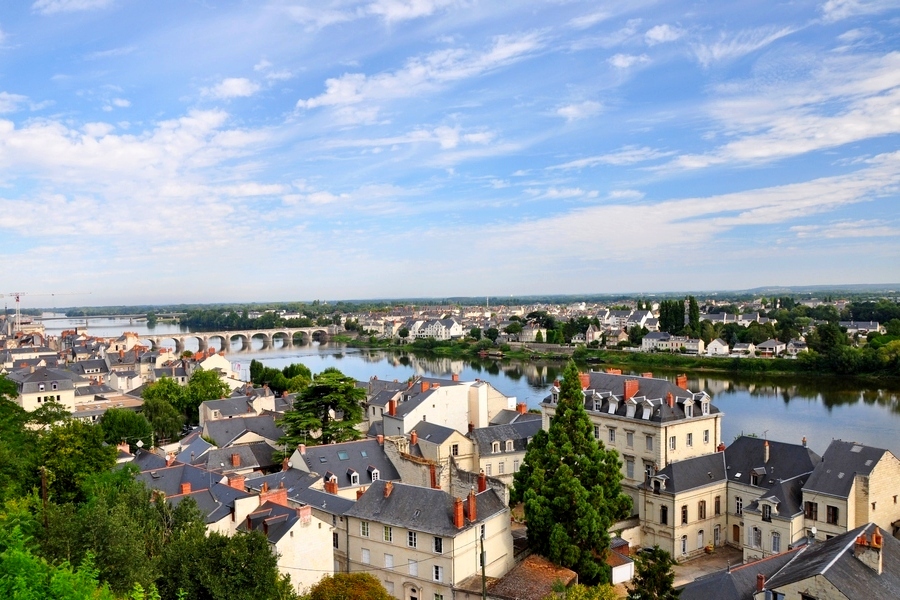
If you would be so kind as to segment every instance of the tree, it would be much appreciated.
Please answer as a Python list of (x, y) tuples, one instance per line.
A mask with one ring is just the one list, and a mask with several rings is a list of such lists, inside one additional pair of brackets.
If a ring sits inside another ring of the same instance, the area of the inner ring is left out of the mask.
[(184, 422), (182, 415), (166, 400), (162, 396), (148, 398), (144, 400), (143, 409), (143, 413), (149, 422), (153, 432), (158, 440), (169, 440), (178, 436), (180, 432)]
[(544, 341), (542, 333), (539, 329), (535, 335), (535, 343), (543, 343)]
[(393, 598), (387, 591), (376, 577), (368, 573), (358, 572), (356, 573), (337, 573), (332, 576), (327, 576), (312, 587), (304, 600), (389, 600)]
[(406, 340), (409, 336), (410, 332), (408, 328), (406, 327), (401, 327), (398, 332), (398, 335), (402, 340)]
[(470, 329), (469, 336), (476, 341), (480, 340), (482, 336), (482, 331), (479, 327), (474, 327)]
[(512, 335), (516, 335), (520, 333), (524, 329), (521, 323), (517, 321), (514, 321), (504, 328), (504, 332)]
[(607, 584), (602, 584), (595, 586), (588, 586), (581, 584), (577, 584), (566, 587), (558, 580), (554, 585), (554, 592), (545, 597), (543, 600), (618, 600), (618, 594), (614, 586)]
[[(314, 432), (320, 432), (317, 443), (326, 444), (357, 439), (361, 436), (355, 428), (364, 418), (361, 402), (365, 399), (365, 390), (356, 386), (355, 380), (345, 375), (335, 368), (329, 368), (315, 376), (309, 386), (301, 392), (295, 402), (293, 410), (287, 411), (278, 424), (285, 429), (286, 435), (281, 441), (291, 447), (312, 441), (308, 436)], [(339, 421), (335, 416), (339, 413), (343, 416)]]
[(674, 575), (672, 568), (674, 561), (667, 551), (655, 546), (653, 548), (640, 552), (635, 558), (635, 575), (632, 581), (632, 586), (627, 596), (628, 600), (676, 600), (681, 592), (674, 589)]
[(38, 461), (37, 445), (38, 445), (37, 433), (27, 426), (30, 414), (15, 403), (3, 396), (8, 395), (10, 385), (14, 397), (16, 386), (4, 376), (0, 376), (0, 503), (7, 499), (24, 495), (35, 482), (36, 468)]
[(116, 448), (104, 443), (102, 429), (75, 419), (52, 427), (40, 440), (40, 463), (48, 472), (48, 476), (50, 491), (57, 503), (83, 499), (82, 484), (91, 474), (111, 469), (116, 459)]
[(137, 451), (137, 441), (142, 441), (146, 444), (151, 443), (152, 427), (145, 415), (128, 410), (111, 408), (106, 411), (101, 418), (99, 425), (103, 432), (103, 437), (107, 444), (114, 445), (124, 441), (128, 443), (131, 452)]
[(609, 568), (604, 561), (609, 544), (609, 527), (617, 520), (631, 514), (631, 499), (621, 491), (621, 463), (615, 450), (607, 450), (593, 437), (593, 426), (584, 408), (584, 400), (578, 369), (571, 361), (565, 370), (555, 414), (550, 421), (549, 430), (538, 432), (528, 447), (522, 468), (515, 475), (511, 501), (523, 501), (528, 528), (528, 539), (535, 551), (557, 564), (570, 568), (578, 572), (580, 581), (590, 584), (609, 580)]
[(498, 337), (500, 333), (498, 329), (494, 327), (489, 327), (491, 328), (486, 329), (483, 334), (485, 338), (489, 339), (490, 341), (495, 342)]
[(688, 327), (690, 328), (692, 336), (699, 336), (700, 332), (700, 310), (696, 298), (693, 296), (688, 296), (688, 302), (689, 306), (688, 311)]

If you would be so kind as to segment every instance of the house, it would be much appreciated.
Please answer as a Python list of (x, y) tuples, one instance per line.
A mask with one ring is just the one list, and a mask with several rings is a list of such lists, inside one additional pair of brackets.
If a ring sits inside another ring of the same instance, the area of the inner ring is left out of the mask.
[(535, 324), (526, 324), (518, 335), (519, 341), (526, 343), (533, 343), (538, 342), (538, 336), (540, 336), (540, 341), (545, 343), (547, 336), (547, 329)]
[(716, 338), (707, 345), (706, 352), (708, 356), (727, 356), (730, 352), (728, 344), (723, 340), (719, 338)]
[(851, 337), (857, 334), (864, 336), (871, 332), (884, 333), (884, 329), (878, 322), (870, 321), (866, 322), (850, 321), (840, 321), (839, 326), (847, 331), (847, 335)]
[(454, 498), (444, 491), (386, 481), (376, 481), (358, 499), (355, 506), (347, 512), (349, 542), (348, 547), (350, 572), (367, 571), (378, 577), (389, 593), (397, 598), (448, 599), (455, 597), (454, 590), (468, 578), (481, 573), (482, 563), (485, 574), (492, 579), (504, 576), (514, 565), (509, 509), (493, 489), (471, 490), (466, 499)]
[[(622, 375), (620, 371), (611, 370), (605, 373), (597, 372), (581, 373), (581, 379), (585, 408), (593, 425), (595, 438), (607, 447), (617, 450), (622, 458), (623, 490), (633, 498), (635, 511), (639, 510), (639, 485), (670, 463), (714, 452), (720, 442), (722, 413), (714, 406), (705, 392), (694, 393), (687, 389), (687, 376), (679, 375), (674, 383), (648, 374), (640, 377)], [(544, 429), (548, 429), (558, 401), (559, 385), (554, 383), (550, 394), (541, 404)]]
[(327, 492), (347, 498), (355, 498), (358, 491), (377, 481), (383, 480), (400, 481), (400, 474), (385, 453), (382, 439), (369, 439), (318, 446), (307, 446), (302, 444), (294, 451), (289, 460), (292, 467), (306, 472), (319, 474), (323, 477), (322, 486)]
[(507, 486), (511, 486), (514, 474), (518, 471), (524, 459), (527, 446), (531, 439), (541, 430), (542, 422), (536, 418), (510, 424), (498, 425), (475, 429), (469, 434), (474, 443), (476, 455), (476, 471), (481, 471), (504, 482)]
[(808, 352), (808, 347), (805, 341), (795, 339), (791, 339), (786, 346), (786, 355), (794, 357), (803, 352)]
[(245, 416), (223, 419), (206, 421), (202, 428), (202, 435), (214, 441), (216, 446), (220, 448), (263, 441), (273, 447), (278, 447), (278, 441), (284, 436), (284, 432), (275, 422), (275, 417), (268, 413), (257, 416)]
[(760, 356), (770, 358), (779, 356), (785, 352), (786, 344), (776, 339), (769, 339), (757, 345), (756, 349)]
[(891, 535), (896, 535), (900, 524), (900, 505), (898, 501), (900, 474), (900, 460), (890, 451), (857, 443), (833, 440), (829, 445), (820, 462), (803, 486), (804, 527), (811, 533), (815, 528), (817, 540), (841, 534), (871, 521)]
[(46, 367), (30, 367), (26, 369), (14, 370), (7, 375), (8, 379), (16, 384), (17, 392), (16, 403), (29, 413), (49, 402), (55, 402), (61, 404), (70, 412), (74, 412), (76, 401), (75, 390), (77, 386), (90, 385), (89, 381), (71, 371)]
[(804, 600), (808, 599), (825, 600), (858, 600), (900, 598), (900, 541), (886, 534), (875, 523), (867, 523), (826, 541), (817, 542), (796, 553), (788, 563), (770, 577), (759, 576), (753, 600)]
[(756, 346), (752, 343), (736, 343), (732, 348), (731, 356), (736, 357), (751, 357), (755, 356), (756, 352)]
[(202, 427), (206, 421), (233, 418), (237, 416), (258, 416), (267, 411), (276, 411), (276, 399), (274, 393), (266, 386), (255, 388), (249, 383), (242, 387), (234, 390), (229, 398), (205, 401), (199, 406), (199, 423)]
[(678, 600), (753, 600), (758, 585), (760, 581), (764, 582), (780, 570), (800, 552), (805, 547), (800, 547), (775, 555), (771, 555), (763, 559), (736, 566), (701, 577), (689, 583), (681, 590)]
[(662, 349), (668, 350), (668, 345), (669, 341), (672, 337), (672, 335), (666, 332), (651, 332), (642, 337), (642, 344), (641, 348), (643, 352), (650, 352)]
[(409, 453), (423, 458), (434, 463), (442, 469), (449, 469), (449, 462), (452, 458), (462, 469), (471, 470), (475, 462), (475, 446), (471, 440), (457, 430), (424, 421), (416, 425), (409, 437)]

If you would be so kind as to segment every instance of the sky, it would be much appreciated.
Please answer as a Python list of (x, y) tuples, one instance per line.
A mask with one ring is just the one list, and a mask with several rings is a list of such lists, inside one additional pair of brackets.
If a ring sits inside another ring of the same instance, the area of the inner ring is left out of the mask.
[(761, 286), (900, 282), (900, 0), (755, 1), (739, 2), (396, 0), (10, 0), (0, 5), (0, 279), (3, 293), (24, 292), (22, 307), (59, 306), (115, 304), (605, 293), (746, 289)]

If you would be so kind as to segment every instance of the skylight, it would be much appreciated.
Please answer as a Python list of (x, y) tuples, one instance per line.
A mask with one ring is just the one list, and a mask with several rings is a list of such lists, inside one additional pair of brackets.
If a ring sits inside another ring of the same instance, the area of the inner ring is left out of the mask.
[(345, 460), (349, 460), (349, 454), (345, 451), (340, 451), (339, 450), (338, 455), (339, 460), (343, 461)]

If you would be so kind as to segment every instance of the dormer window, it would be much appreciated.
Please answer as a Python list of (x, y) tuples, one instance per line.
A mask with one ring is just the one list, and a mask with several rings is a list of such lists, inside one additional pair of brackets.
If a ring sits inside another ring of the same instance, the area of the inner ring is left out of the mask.
[(45, 384), (41, 383), (40, 383), (38, 387), (38, 391), (44, 391), (45, 389)]
[(701, 405), (701, 411), (704, 416), (709, 414), (709, 402), (702, 402)]
[(368, 470), (370, 477), (371, 481), (376, 481), (380, 479), (380, 473), (378, 469), (371, 466), (369, 466)]
[(509, 452), (513, 451), (513, 441), (511, 440), (507, 440), (505, 444), (505, 449), (508, 453)]
[(767, 504), (762, 504), (762, 519), (767, 522), (771, 522), (771, 516), (772, 510), (771, 506)]
[(688, 419), (689, 418), (693, 417), (693, 404), (691, 403), (685, 403), (684, 408), (685, 415)]
[(51, 389), (53, 390), (57, 390), (58, 388), (58, 383), (54, 381), (54, 382), (51, 383)]
[(492, 443), (492, 453), (499, 453), (500, 451), (500, 443), (499, 441), (495, 441), (493, 442)]

